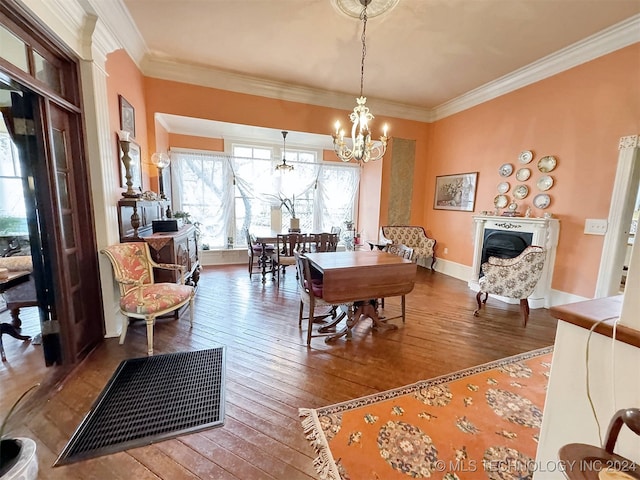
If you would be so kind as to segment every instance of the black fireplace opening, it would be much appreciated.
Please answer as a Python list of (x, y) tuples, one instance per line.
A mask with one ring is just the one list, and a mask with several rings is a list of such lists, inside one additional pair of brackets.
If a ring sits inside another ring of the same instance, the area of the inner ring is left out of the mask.
[[(527, 232), (519, 232), (490, 229), (484, 230), (484, 237), (482, 250), (481, 265), (485, 263), (490, 257), (505, 258), (513, 258), (519, 255), (528, 246), (532, 244), (533, 233)], [(482, 271), (479, 276), (483, 276)]]

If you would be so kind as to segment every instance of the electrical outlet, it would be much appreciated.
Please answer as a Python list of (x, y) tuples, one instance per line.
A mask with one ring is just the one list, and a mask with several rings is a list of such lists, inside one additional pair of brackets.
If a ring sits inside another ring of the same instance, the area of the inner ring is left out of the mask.
[(446, 246), (444, 249), (444, 253), (445, 255), (448, 254), (448, 249)]
[(584, 233), (594, 235), (605, 235), (607, 230), (608, 224), (607, 219), (586, 219), (585, 224)]

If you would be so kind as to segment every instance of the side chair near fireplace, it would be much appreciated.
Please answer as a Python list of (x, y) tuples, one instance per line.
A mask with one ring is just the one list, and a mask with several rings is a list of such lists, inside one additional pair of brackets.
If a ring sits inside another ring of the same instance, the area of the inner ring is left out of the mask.
[[(533, 293), (544, 269), (545, 255), (544, 248), (537, 246), (529, 246), (515, 258), (503, 258), (491, 257), (481, 266), (484, 276), (479, 279), (480, 289), (476, 296), (478, 307), (474, 312), (474, 316), (478, 316), (483, 303), (486, 304), (489, 293), (519, 300), (524, 326), (527, 324), (529, 313), (528, 297)], [(485, 294), (484, 300), (480, 301), (483, 293)]]
[[(188, 303), (190, 312), (190, 326), (193, 327), (193, 301), (195, 293), (195, 287), (184, 284), (185, 270), (183, 266), (174, 264), (159, 264), (152, 260), (148, 244), (144, 242), (130, 242), (112, 245), (100, 251), (111, 261), (115, 279), (119, 283), (120, 295), (120, 310), (124, 317), (119, 343), (124, 343), (129, 322), (129, 318), (144, 319), (146, 323), (147, 333), (147, 345), (148, 355), (153, 355), (153, 330), (156, 318), (177, 310)], [(155, 283), (153, 268), (175, 270), (180, 272), (180, 283)]]

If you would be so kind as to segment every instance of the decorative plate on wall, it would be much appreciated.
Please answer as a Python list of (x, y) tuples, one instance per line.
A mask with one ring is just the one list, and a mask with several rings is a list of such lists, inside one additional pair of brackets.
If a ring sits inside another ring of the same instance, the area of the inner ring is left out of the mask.
[(494, 204), (496, 208), (502, 208), (506, 207), (508, 203), (508, 199), (507, 196), (503, 195), (497, 195), (494, 199)]
[(545, 173), (551, 172), (556, 166), (557, 162), (555, 156), (545, 156), (539, 160), (537, 165), (540, 172)]
[(534, 197), (533, 203), (536, 208), (542, 209), (546, 209), (550, 204), (550, 198), (548, 194), (539, 194)]
[(505, 163), (499, 168), (499, 172), (500, 176), (505, 177), (506, 177), (510, 176), (513, 172), (513, 165), (509, 163)]
[(498, 193), (503, 194), (509, 191), (510, 187), (510, 186), (509, 182), (501, 182), (500, 184), (499, 182), (497, 189)]
[(529, 179), (531, 174), (531, 170), (528, 168), (521, 168), (517, 170), (516, 175), (517, 180), (523, 182)]
[(550, 189), (553, 185), (554, 181), (552, 176), (546, 175), (542, 177), (537, 181), (537, 186), (539, 190), (544, 191), (546, 191)]
[(519, 156), (518, 159), (520, 163), (525, 164), (529, 163), (532, 159), (533, 158), (533, 154), (532, 152), (527, 150), (528, 151), (522, 151)]
[(529, 191), (528, 187), (525, 185), (518, 185), (514, 190), (513, 196), (518, 199), (523, 199), (528, 195)]

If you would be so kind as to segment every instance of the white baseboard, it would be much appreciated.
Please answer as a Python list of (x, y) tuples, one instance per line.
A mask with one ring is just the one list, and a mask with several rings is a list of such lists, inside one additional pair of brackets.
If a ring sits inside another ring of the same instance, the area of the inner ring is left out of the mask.
[(246, 248), (244, 249), (212, 250), (199, 250), (199, 261), (202, 266), (224, 265), (233, 264), (248, 264), (248, 256)]
[(565, 304), (591, 300), (591, 298), (584, 297), (576, 295), (566, 292), (559, 291), (552, 288), (550, 292), (551, 300), (551, 306), (565, 305)]
[(469, 266), (439, 258), (437, 258), (433, 269), (436, 271), (458, 279), (467, 282), (470, 277), (473, 269)]

